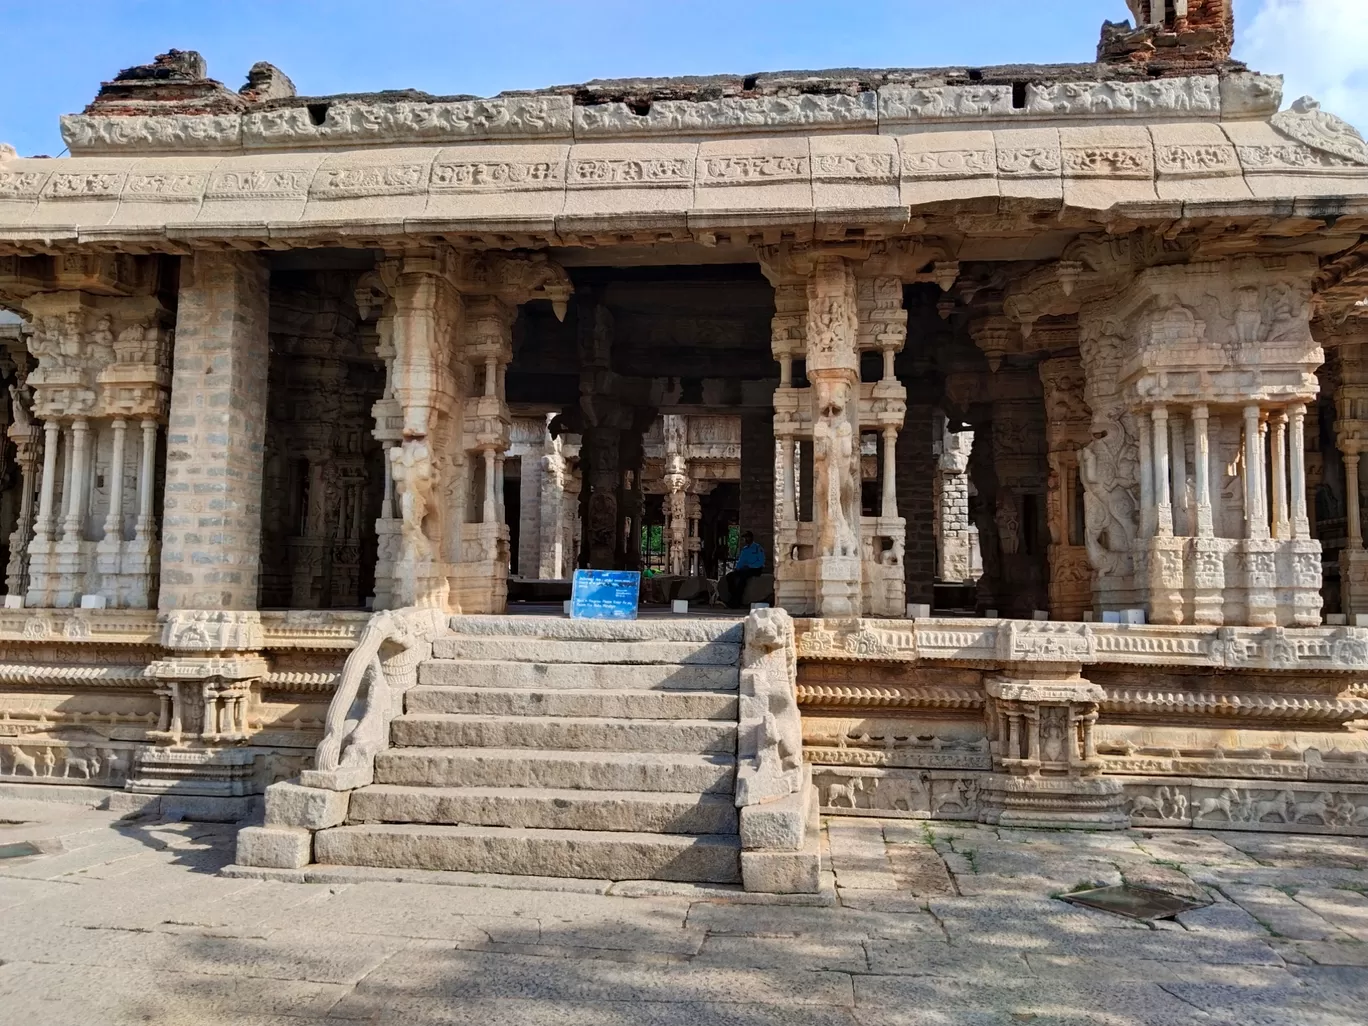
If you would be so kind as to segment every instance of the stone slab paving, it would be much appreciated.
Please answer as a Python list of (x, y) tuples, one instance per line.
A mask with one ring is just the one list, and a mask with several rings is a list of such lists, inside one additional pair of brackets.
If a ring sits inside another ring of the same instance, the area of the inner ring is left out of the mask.
[[(790, 904), (724, 888), (630, 883), (499, 879), (484, 887), (468, 874), (442, 874), (441, 883), (372, 881), (353, 873), (314, 883), (227, 877), (218, 871), (232, 859), (233, 826), (126, 818), (71, 803), (0, 800), (0, 843), (31, 840), (42, 854), (0, 862), (0, 1024), (334, 1026), (364, 1022), (578, 1026), (764, 1026), (1020, 1026), (1361, 1026), (1368, 1012), (1368, 840), (1170, 831), (1075, 833), (1000, 829), (971, 824), (840, 818), (827, 821), (824, 841), (834, 870), (826, 894)], [(1125, 880), (1210, 897), (1214, 904), (1153, 927), (1068, 904), (1058, 896), (1076, 888)]]

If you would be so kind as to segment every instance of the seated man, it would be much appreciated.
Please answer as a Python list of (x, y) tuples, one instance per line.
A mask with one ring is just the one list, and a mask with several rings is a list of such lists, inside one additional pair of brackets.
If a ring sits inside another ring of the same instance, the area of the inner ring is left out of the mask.
[(753, 534), (747, 530), (741, 534), (742, 547), (738, 553), (734, 569), (725, 576), (719, 589), (720, 597), (729, 608), (744, 608), (743, 598), (746, 585), (749, 580), (761, 574), (765, 564), (765, 555), (762, 547), (755, 543)]

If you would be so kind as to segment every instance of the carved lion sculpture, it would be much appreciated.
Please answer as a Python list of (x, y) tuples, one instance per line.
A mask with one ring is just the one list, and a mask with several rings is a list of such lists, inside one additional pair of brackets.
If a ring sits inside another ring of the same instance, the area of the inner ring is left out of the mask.
[(791, 793), (801, 787), (802, 743), (796, 691), (796, 652), (793, 622), (786, 612), (776, 609), (753, 610), (745, 624), (745, 646), (742, 659), (736, 805), (745, 806)]

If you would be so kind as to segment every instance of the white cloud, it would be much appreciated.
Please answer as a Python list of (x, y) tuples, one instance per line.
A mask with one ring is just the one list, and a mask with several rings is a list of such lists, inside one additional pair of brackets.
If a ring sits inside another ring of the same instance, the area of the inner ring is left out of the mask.
[(1242, 0), (1237, 7), (1237, 35), (1235, 56), (1247, 62), (1253, 70), (1285, 75), (1284, 104), (1308, 94), (1319, 100), (1323, 108), (1342, 117), (1364, 130), (1368, 130), (1368, 0), (1262, 0), (1256, 5), (1250, 0)]

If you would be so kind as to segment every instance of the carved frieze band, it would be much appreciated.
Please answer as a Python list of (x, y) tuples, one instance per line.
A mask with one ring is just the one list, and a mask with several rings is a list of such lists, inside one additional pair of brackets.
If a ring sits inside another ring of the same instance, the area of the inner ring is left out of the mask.
[(920, 662), (930, 661), (1169, 665), (1290, 671), (1347, 672), (1368, 670), (1368, 629), (1344, 627), (1290, 629), (1268, 628), (1132, 625), (1033, 621), (944, 619), (908, 621), (848, 619), (796, 619), (797, 649), (801, 659), (824, 661)]
[(221, 115), (66, 116), (62, 120), (62, 135), (72, 153), (249, 151), (477, 140), (556, 140), (833, 129), (878, 131), (881, 126), (991, 119), (1024, 122), (1064, 118), (1218, 118), (1227, 109), (1242, 116), (1276, 112), (1281, 91), (1276, 79), (1255, 75), (1230, 75), (1223, 81), (1214, 76), (1189, 76), (1154, 80), (1026, 83), (1023, 103), (1012, 85), (891, 84), (859, 93), (735, 96), (706, 100), (655, 100), (646, 109), (618, 101), (576, 106), (569, 95), (532, 95), (429, 102), (344, 100)]

